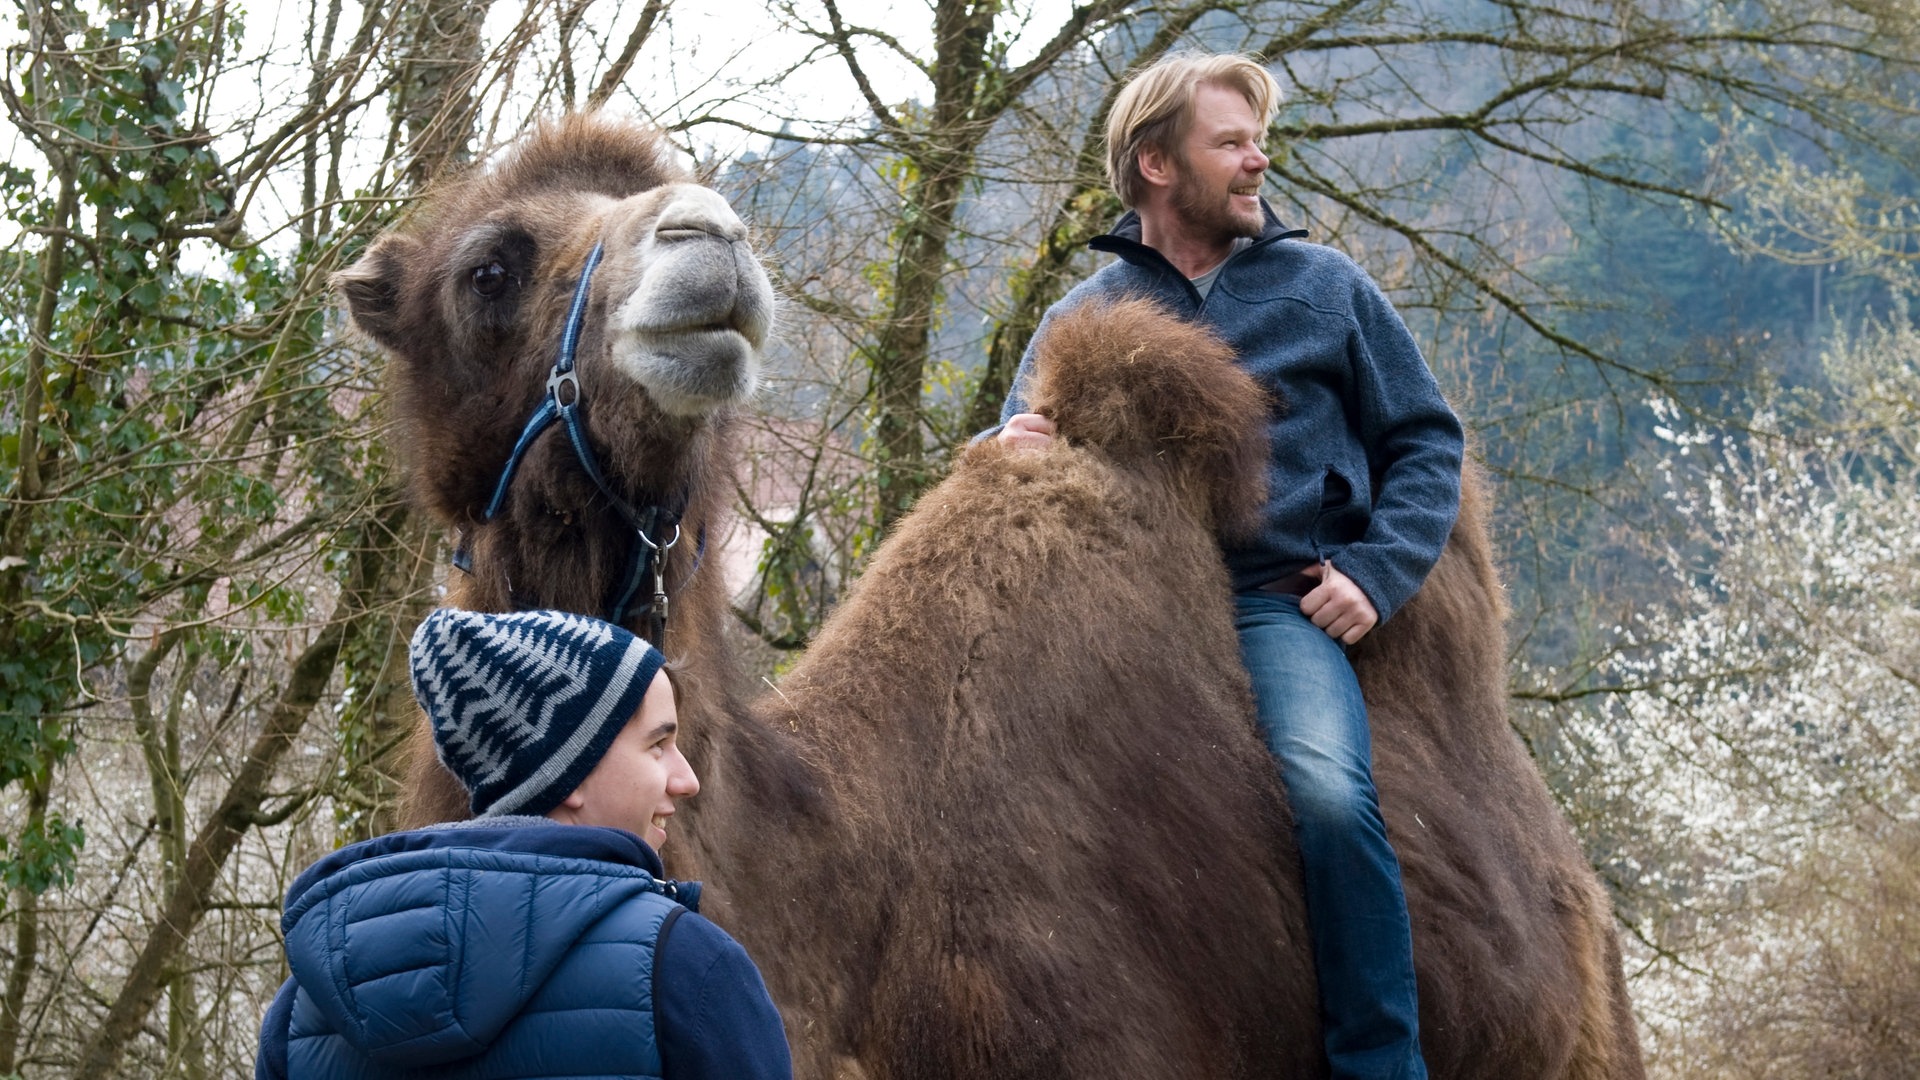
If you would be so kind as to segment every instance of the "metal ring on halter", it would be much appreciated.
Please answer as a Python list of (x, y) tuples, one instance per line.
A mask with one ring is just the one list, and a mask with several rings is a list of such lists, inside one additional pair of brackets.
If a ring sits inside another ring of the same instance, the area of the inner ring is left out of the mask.
[[(557, 407), (570, 408), (578, 404), (582, 397), (578, 377), (572, 370), (560, 370), (557, 365), (550, 370), (547, 384), (547, 393)], [(570, 400), (561, 400), (561, 391), (563, 387), (570, 390)]]
[(681, 536), (681, 529), (679, 524), (675, 522), (673, 537), (663, 544), (656, 543), (642, 530), (636, 529), (636, 533), (642, 542), (654, 551), (663, 555), (678, 543)]

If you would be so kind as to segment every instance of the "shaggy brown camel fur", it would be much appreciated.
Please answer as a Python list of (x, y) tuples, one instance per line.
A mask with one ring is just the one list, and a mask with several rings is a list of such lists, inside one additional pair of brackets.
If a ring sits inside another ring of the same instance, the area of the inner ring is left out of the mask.
[[(517, 438), (544, 396), (578, 277), (596, 242), (607, 252), (593, 276), (577, 351), (578, 392), (590, 443), (615, 494), (631, 506), (670, 504), (682, 521), (663, 566), (679, 695), (696, 731), (733, 708), (734, 669), (721, 633), (729, 599), (717, 573), (699, 571), (706, 536), (719, 537), (732, 488), (731, 411), (756, 388), (759, 354), (770, 328), (774, 295), (745, 241), (746, 227), (716, 193), (693, 184), (652, 129), (587, 115), (546, 125), (495, 164), (432, 190), (406, 221), (335, 279), (357, 325), (392, 356), (387, 377), (395, 439), (419, 504), (468, 539), (474, 572), (450, 574), (449, 603), (478, 610), (551, 607), (603, 616), (630, 572), (639, 538), (612, 502), (589, 477), (559, 424), (548, 428), (520, 461), (499, 518), (482, 520)], [(401, 813), (406, 825), (466, 817), (466, 796), (435, 759), (424, 723), (414, 733)]]
[[(1045, 341), (1032, 403), (1052, 413), (1062, 436), (1043, 452), (974, 445), (896, 529), (794, 672), (750, 708), (737, 707), (720, 630), (726, 600), (683, 543), (667, 566), (685, 741), (705, 785), (666, 852), (675, 873), (709, 880), (707, 909), (756, 956), (785, 1015), (801, 1075), (881, 1078), (1309, 1076), (1323, 1074), (1315, 992), (1284, 800), (1252, 725), (1214, 533), (1241, 519), (1259, 495), (1263, 398), (1217, 341), (1141, 303), (1060, 318)], [(1490, 556), (1480, 484), (1470, 476), (1460, 524), (1424, 591), (1353, 653), (1372, 711), (1380, 798), (1403, 865), (1414, 926), (1426, 1053), (1435, 1077), (1634, 1077), (1642, 1073), (1608, 906), (1541, 780), (1505, 722), (1501, 591)], [(536, 602), (595, 612), (623, 573), (631, 538), (553, 432), (528, 456), (504, 517), (481, 526), (482, 508), (545, 374), (574, 277), (614, 205), (671, 176), (646, 134), (579, 119), (544, 131), (501, 168), (448, 191), (344, 277), (355, 318), (395, 353), (395, 412), (424, 503), (474, 535), (475, 578), (459, 582), (454, 602), (489, 609)], [(704, 411), (661, 403), (646, 379), (611, 392), (631, 337), (595, 324), (626, 311), (596, 283), (579, 361), (592, 437), (623, 499), (686, 491), (688, 529), (713, 521), (724, 486), (727, 395), (708, 395)], [(472, 236), (527, 235), (524, 302), (509, 315), (473, 318), (469, 273), (511, 246)], [(417, 771), (416, 821), (465, 812), (431, 763)], [(752, 330), (753, 316), (706, 316)]]

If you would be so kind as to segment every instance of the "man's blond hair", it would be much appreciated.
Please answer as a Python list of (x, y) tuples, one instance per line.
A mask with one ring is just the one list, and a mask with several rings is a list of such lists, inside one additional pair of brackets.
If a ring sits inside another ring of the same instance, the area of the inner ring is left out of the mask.
[(1241, 54), (1218, 54), (1184, 51), (1170, 55), (1137, 73), (1121, 91), (1109, 115), (1106, 128), (1108, 181), (1124, 205), (1132, 209), (1146, 190), (1138, 164), (1140, 149), (1151, 145), (1178, 157), (1180, 144), (1191, 126), (1195, 94), (1201, 85), (1215, 85), (1241, 93), (1266, 128), (1281, 102), (1281, 89), (1271, 74), (1253, 57)]

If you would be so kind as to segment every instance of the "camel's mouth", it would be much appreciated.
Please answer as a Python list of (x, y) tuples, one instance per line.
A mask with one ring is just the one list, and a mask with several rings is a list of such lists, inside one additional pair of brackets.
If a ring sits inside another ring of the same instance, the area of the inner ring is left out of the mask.
[(610, 356), (616, 366), (642, 385), (662, 410), (691, 418), (746, 399), (758, 386), (760, 353), (771, 333), (774, 298), (767, 276), (745, 245), (710, 237), (664, 246), (627, 299), (615, 305), (611, 320)]
[(664, 332), (634, 332), (621, 335), (613, 357), (618, 367), (635, 379), (664, 411), (682, 417), (696, 417), (745, 400), (756, 388), (759, 373), (758, 350), (751, 338), (730, 326), (707, 326)]
[(660, 340), (714, 333), (736, 334), (757, 350), (764, 345), (770, 331), (772, 296), (758, 265), (743, 252), (737, 260), (715, 267), (710, 260), (693, 268), (704, 272), (673, 281), (664, 273), (651, 273), (615, 312), (614, 325), (619, 332)]

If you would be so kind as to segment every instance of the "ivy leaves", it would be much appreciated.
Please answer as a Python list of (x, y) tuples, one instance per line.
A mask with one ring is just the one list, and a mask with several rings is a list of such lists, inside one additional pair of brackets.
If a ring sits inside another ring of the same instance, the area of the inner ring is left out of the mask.
[[(0, 413), (15, 420), (0, 437), (0, 785), (43, 799), (56, 766), (73, 750), (75, 728), (123, 692), (121, 666), (163, 625), (187, 626), (198, 654), (223, 665), (250, 651), (252, 638), (224, 615), (294, 626), (306, 619), (316, 581), (325, 581), (328, 530), (310, 523), (363, 506), (382, 465), (365, 447), (342, 451), (341, 441), (365, 440), (366, 408), (341, 398), (346, 364), (316, 360), (328, 348), (323, 276), (304, 271), (308, 250), (264, 252), (241, 237), (234, 183), (198, 117), (208, 113), (209, 77), (238, 28), (212, 13), (148, 29), (67, 9), (68, 27), (49, 35), (14, 89), (14, 120), (43, 153), (44, 170), (4, 164), (5, 206), (26, 239), (0, 273), (0, 318), (28, 332), (0, 336)], [(36, 893), (68, 879), (83, 833), (55, 811), (29, 816), (21, 833), (0, 839), (0, 883)], [(305, 544), (276, 539), (304, 519)]]

